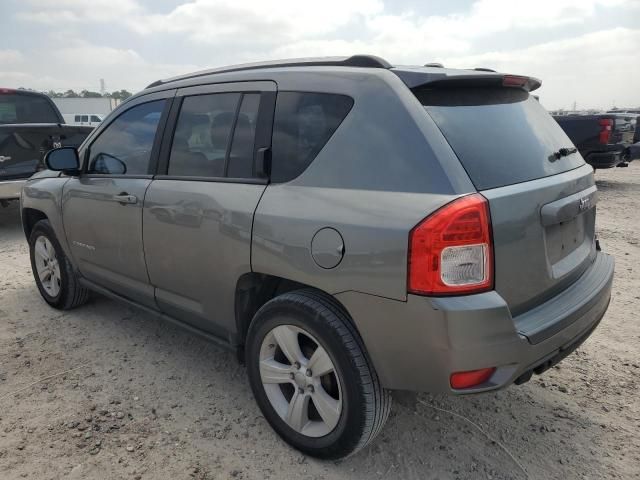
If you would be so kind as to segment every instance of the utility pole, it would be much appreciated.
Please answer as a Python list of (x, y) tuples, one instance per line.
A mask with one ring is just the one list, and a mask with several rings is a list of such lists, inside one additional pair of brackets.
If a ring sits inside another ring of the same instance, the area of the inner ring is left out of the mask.
[(100, 91), (101, 95), (104, 95), (106, 91), (105, 87), (105, 83), (104, 79), (101, 78), (100, 81)]

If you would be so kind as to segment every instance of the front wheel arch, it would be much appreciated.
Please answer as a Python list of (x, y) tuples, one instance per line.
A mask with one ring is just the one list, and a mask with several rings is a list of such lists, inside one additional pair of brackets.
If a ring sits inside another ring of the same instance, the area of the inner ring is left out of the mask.
[(41, 220), (48, 220), (47, 215), (42, 211), (37, 209), (29, 208), (23, 208), (21, 213), (23, 230), (28, 241), (32, 231), (35, 225)]
[[(31, 230), (29, 238), (29, 247), (31, 266), (32, 271), (36, 285), (43, 299), (51, 306), (56, 309), (65, 310), (71, 309), (81, 305), (87, 302), (90, 294), (88, 290), (81, 285), (79, 277), (65, 253), (48, 219), (42, 219), (37, 222)], [(60, 281), (60, 289), (55, 296), (50, 295), (40, 280), (36, 263), (36, 243), (41, 236), (49, 241), (52, 246), (55, 253), (55, 260), (59, 267)]]

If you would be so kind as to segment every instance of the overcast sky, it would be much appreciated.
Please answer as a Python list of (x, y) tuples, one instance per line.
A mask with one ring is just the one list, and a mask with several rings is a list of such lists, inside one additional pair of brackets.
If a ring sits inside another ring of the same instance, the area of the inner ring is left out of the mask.
[(542, 80), (541, 101), (548, 108), (570, 108), (575, 100), (578, 108), (622, 106), (640, 106), (640, 0), (483, 0), (473, 1), (449, 0), (199, 0), (0, 0), (0, 87), (23, 87), (41, 90), (99, 90), (99, 79), (104, 77), (108, 91), (124, 88), (135, 92), (155, 80), (208, 67), (268, 59), (364, 53), (377, 54), (396, 64), (422, 64), (435, 61), (451, 67), (488, 67), (507, 72), (536, 76)]

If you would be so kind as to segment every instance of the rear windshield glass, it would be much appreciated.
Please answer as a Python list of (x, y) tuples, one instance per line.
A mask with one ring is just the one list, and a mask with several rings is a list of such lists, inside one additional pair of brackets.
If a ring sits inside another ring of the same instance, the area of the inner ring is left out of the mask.
[(572, 142), (539, 102), (523, 90), (506, 88), (433, 88), (414, 92), (450, 144), (477, 189), (482, 190), (528, 181), (561, 173), (581, 166), (585, 163), (578, 153), (556, 159), (553, 154), (563, 147), (568, 148), (573, 146)]
[(59, 119), (50, 101), (39, 96), (31, 95), (9, 94), (2, 94), (0, 97), (0, 124), (21, 123), (58, 123)]

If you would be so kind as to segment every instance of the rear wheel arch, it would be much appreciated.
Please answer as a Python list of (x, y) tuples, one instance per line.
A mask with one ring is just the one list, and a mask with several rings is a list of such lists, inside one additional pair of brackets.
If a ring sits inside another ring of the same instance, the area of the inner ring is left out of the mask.
[(281, 277), (253, 272), (249, 272), (241, 276), (237, 281), (235, 295), (236, 338), (235, 342), (239, 349), (239, 358), (243, 358), (243, 349), (249, 328), (255, 315), (261, 307), (274, 298), (286, 293), (301, 290), (327, 300), (344, 313), (354, 331), (361, 337), (356, 325), (346, 307), (331, 294), (312, 286)]
[[(313, 288), (303, 288), (278, 295), (261, 307), (250, 326), (246, 343), (246, 359), (250, 382), (256, 400), (267, 420), (281, 437), (305, 454), (326, 459), (336, 459), (353, 454), (371, 442), (381, 430), (389, 414), (391, 403), (390, 392), (382, 387), (362, 340), (348, 313), (333, 296)], [(322, 399), (331, 397), (342, 406), (336, 424), (332, 415), (324, 416), (333, 410), (319, 407), (328, 404)], [(315, 368), (322, 364), (329, 371), (327, 364), (331, 367), (337, 387), (335, 392), (335, 383), (325, 383), (324, 373), (317, 372)], [(328, 360), (311, 366), (317, 353), (305, 350), (315, 345), (323, 351)], [(300, 398), (307, 399), (314, 406), (300, 407), (299, 416), (304, 422), (291, 422), (290, 415), (295, 416)], [(271, 333), (283, 328), (297, 333), (295, 343), (291, 335), (273, 337)], [(321, 419), (328, 432), (318, 432), (312, 423)], [(283, 397), (289, 411), (282, 411)], [(311, 346), (300, 337), (312, 338)], [(281, 394), (273, 388), (273, 384), (279, 384)], [(293, 387), (286, 391), (281, 388), (293, 383)], [(301, 378), (308, 378), (305, 383), (314, 385), (305, 387)], [(284, 378), (281, 372), (295, 372)], [(311, 425), (315, 432), (302, 430)], [(287, 397), (287, 392), (295, 394), (292, 398)], [(322, 378), (321, 383), (316, 382), (319, 374)], [(266, 381), (262, 371), (268, 372)], [(296, 390), (301, 397), (295, 397)]]

